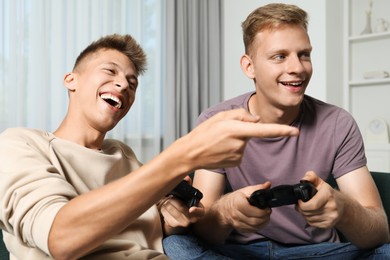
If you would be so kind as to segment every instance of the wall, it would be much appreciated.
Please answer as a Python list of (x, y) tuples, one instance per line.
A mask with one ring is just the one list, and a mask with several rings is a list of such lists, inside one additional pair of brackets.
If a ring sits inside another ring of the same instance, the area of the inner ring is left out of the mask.
[[(310, 84), (306, 93), (320, 99), (337, 105), (342, 106), (342, 85), (343, 80), (342, 75), (342, 51), (343, 47), (342, 38), (343, 38), (342, 1), (336, 0), (295, 0), (285, 1), (278, 2), (296, 4), (309, 13), (309, 33), (313, 47), (312, 60), (314, 72)], [(247, 0), (243, 1), (231, 0), (223, 1), (223, 53), (224, 60), (223, 64), (224, 84), (224, 100), (255, 89), (253, 84), (243, 73), (239, 65), (240, 56), (244, 53), (244, 47), (242, 39), (241, 22), (244, 21), (249, 13), (258, 7), (274, 1), (262, 0)]]

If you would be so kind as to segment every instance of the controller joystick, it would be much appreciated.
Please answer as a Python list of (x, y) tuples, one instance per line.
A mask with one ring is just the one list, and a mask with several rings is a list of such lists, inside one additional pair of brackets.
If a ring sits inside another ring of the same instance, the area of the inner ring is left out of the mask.
[(268, 189), (264, 189), (258, 190), (252, 193), (248, 200), (250, 204), (257, 207), (262, 209), (282, 206), (287, 205), (296, 204), (300, 200), (307, 202), (315, 195), (317, 191), (315, 187), (311, 183), (307, 181), (301, 181), (300, 183), (293, 185), (281, 185)]

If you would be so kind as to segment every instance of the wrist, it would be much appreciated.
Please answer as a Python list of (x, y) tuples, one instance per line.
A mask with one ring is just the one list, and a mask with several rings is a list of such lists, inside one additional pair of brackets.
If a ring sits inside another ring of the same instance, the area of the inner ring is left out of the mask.
[(192, 143), (188, 134), (178, 139), (165, 150), (168, 152), (176, 164), (176, 169), (182, 172), (191, 172), (199, 168), (200, 164), (197, 155), (198, 150)]
[(187, 227), (172, 227), (168, 224), (164, 222), (163, 225), (164, 232), (164, 236), (177, 235), (182, 235), (191, 233), (191, 225)]
[[(349, 199), (349, 198), (339, 191), (335, 190), (333, 195), (335, 199), (334, 200), (336, 203), (335, 208), (336, 206), (337, 212), (337, 216), (334, 222), (333, 226), (338, 229), (343, 226), (349, 224), (347, 223), (351, 221), (351, 219), (347, 214), (348, 211), (352, 210), (353, 213), (352, 207), (353, 208), (355, 203), (356, 202)], [(347, 208), (351, 206), (351, 210)]]
[(219, 199), (215, 205), (214, 211), (218, 214), (218, 219), (219, 219), (222, 226), (229, 227), (233, 229), (233, 221), (231, 216), (231, 212), (233, 212), (231, 204), (232, 204), (230, 198), (229, 194), (226, 194)]

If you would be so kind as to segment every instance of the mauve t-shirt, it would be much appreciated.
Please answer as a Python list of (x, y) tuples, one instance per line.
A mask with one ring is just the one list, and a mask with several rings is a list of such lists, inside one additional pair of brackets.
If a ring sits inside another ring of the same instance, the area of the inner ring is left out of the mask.
[[(299, 136), (295, 137), (262, 138), (252, 138), (248, 141), (240, 166), (220, 169), (214, 171), (225, 175), (233, 191), (251, 185), (260, 184), (270, 180), (273, 186), (298, 183), (308, 170), (312, 170), (325, 181), (331, 173), (336, 178), (361, 167), (365, 166), (367, 161), (365, 155), (363, 141), (358, 126), (350, 114), (343, 109), (323, 102), (306, 95), (302, 104), (300, 116), (292, 124), (301, 130)], [(307, 244), (323, 242), (338, 242), (339, 238), (335, 229), (321, 229), (309, 226), (301, 214), (295, 210), (295, 205), (289, 205), (272, 209), (271, 219), (267, 226), (254, 233), (240, 233), (235, 231), (230, 235), (229, 240), (245, 243), (261, 239), (267, 239), (287, 244)], [(204, 111), (198, 119), (198, 123), (202, 122), (208, 118), (221, 111), (239, 108), (244, 108), (248, 111), (248, 100), (255, 93), (251, 92), (223, 102)]]

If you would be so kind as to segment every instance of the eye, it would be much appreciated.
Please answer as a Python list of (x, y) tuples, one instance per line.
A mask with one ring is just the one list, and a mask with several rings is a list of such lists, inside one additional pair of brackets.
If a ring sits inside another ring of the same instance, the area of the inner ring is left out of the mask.
[(311, 60), (311, 53), (309, 52), (303, 52), (303, 54), (302, 52), (300, 56), (301, 58), (302, 59), (307, 60)]
[(113, 69), (111, 68), (104, 68), (103, 70), (107, 73), (111, 75), (113, 75), (117, 72)]
[(129, 88), (135, 91), (136, 90), (138, 86), (137, 82), (134, 82), (130, 81), (129, 84)]
[(138, 79), (134, 76), (128, 76), (127, 79), (128, 84), (130, 89), (134, 90), (134, 92), (137, 88), (138, 86)]
[(276, 55), (275, 55), (271, 58), (276, 61), (281, 61), (285, 60), (286, 56), (282, 54), (278, 54)]

